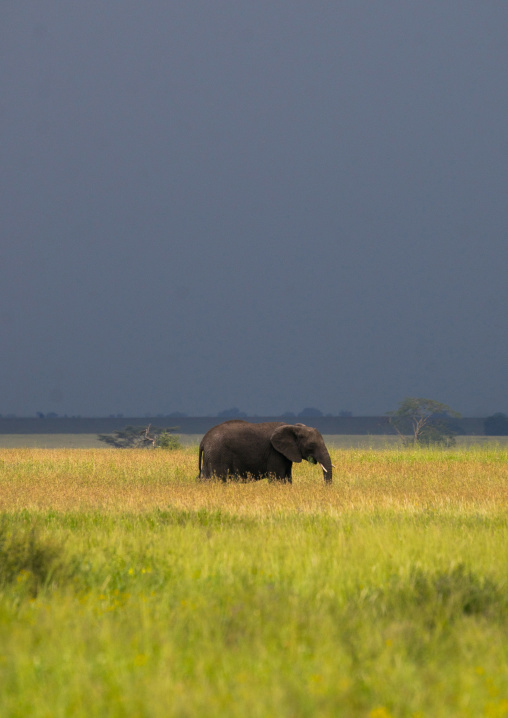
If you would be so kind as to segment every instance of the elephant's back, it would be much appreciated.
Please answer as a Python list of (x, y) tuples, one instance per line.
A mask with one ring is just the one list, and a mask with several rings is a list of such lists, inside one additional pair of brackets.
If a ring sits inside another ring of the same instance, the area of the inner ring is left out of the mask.
[(272, 434), (275, 429), (285, 424), (282, 422), (266, 422), (254, 423), (239, 419), (233, 419), (214, 426), (205, 434), (201, 442), (201, 446), (205, 447), (217, 441), (226, 442), (230, 440), (236, 442), (240, 440), (246, 440), (255, 441), (259, 439), (266, 441)]

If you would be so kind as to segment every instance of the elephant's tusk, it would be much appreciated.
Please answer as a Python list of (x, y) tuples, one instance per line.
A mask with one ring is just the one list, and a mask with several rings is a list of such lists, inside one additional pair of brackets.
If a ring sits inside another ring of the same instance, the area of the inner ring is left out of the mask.
[(333, 463), (332, 466), (333, 468), (337, 468), (336, 467)]
[(327, 473), (327, 469), (325, 468), (323, 464), (320, 463), (320, 465), (322, 469), (325, 473)]

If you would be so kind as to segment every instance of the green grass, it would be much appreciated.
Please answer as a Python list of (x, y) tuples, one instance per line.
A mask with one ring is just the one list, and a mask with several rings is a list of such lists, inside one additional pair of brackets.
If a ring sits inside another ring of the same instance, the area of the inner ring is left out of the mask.
[(314, 466), (297, 465), (294, 485), (196, 483), (196, 450), (176, 452), (3, 450), (0, 455), (0, 716), (260, 716), (475, 717), (508, 715), (508, 452), (501, 448), (466, 451), (331, 451), (337, 468), (333, 487), (326, 487)]

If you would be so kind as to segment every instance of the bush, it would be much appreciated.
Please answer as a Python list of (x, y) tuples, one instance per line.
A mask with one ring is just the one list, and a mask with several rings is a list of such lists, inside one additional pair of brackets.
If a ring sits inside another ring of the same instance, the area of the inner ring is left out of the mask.
[(466, 568), (462, 563), (449, 570), (440, 572), (430, 575), (420, 570), (416, 570), (411, 577), (412, 591), (412, 599), (417, 606), (429, 606), (435, 614), (444, 608), (454, 619), (462, 614), (471, 615), (492, 612), (500, 613), (506, 611), (506, 599), (502, 590), (488, 577), (479, 576)]
[(22, 584), (28, 591), (31, 596), (35, 597), (43, 586), (47, 585), (52, 579), (61, 578), (66, 571), (61, 558), (62, 550), (60, 546), (48, 539), (41, 537), (35, 526), (28, 530), (11, 529), (4, 520), (0, 525), (0, 587), (5, 587), (15, 583)]
[(454, 621), (463, 615), (504, 616), (507, 606), (507, 601), (505, 593), (501, 586), (487, 576), (479, 575), (461, 563), (444, 571), (424, 571), (420, 569), (413, 569), (408, 577), (393, 576), (385, 586), (361, 590), (364, 601), (373, 605), (381, 613), (396, 616), (403, 614), (407, 616), (416, 611), (421, 616), (426, 616), (431, 625), (440, 620)]
[(173, 435), (166, 431), (164, 431), (158, 435), (156, 443), (156, 447), (161, 449), (168, 450), (176, 450), (182, 448), (182, 444), (177, 436)]
[(162, 448), (168, 450), (174, 450), (182, 447), (178, 438), (171, 433), (176, 431), (177, 427), (160, 428), (148, 426), (149, 427), (142, 427), (128, 426), (121, 430), (114, 431), (110, 434), (99, 434), (97, 439), (117, 448)]

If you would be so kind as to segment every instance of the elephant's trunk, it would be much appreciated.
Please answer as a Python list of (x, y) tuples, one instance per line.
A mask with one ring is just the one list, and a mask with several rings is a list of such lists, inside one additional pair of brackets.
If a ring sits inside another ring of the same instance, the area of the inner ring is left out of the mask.
[(333, 474), (332, 467), (332, 463), (328, 452), (325, 447), (325, 450), (319, 461), (319, 463), (323, 471), (323, 476), (325, 483), (329, 484), (332, 483), (332, 478)]

